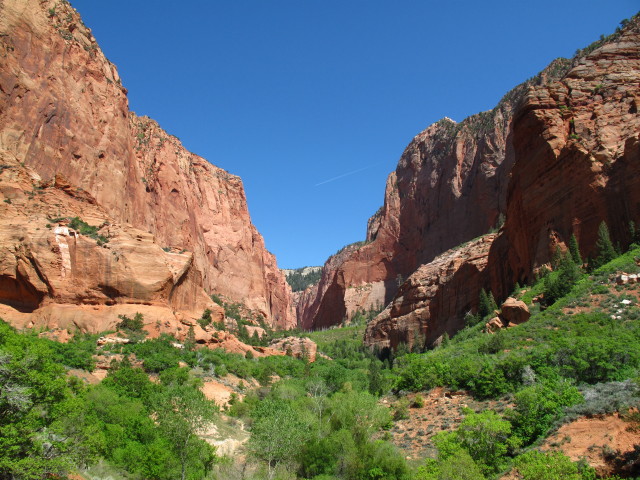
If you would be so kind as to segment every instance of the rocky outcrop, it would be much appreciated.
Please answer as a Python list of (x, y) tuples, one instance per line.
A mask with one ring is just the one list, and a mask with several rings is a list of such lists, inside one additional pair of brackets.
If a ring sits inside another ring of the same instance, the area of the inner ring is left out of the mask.
[(220, 293), (264, 315), (274, 327), (287, 328), (295, 325), (289, 288), (277, 267), (275, 259), (265, 248), (262, 238), (251, 223), (241, 180), (184, 149), (177, 139), (163, 131), (154, 121), (129, 113), (127, 98), (116, 69), (104, 56), (90, 31), (67, 1), (5, 0), (0, 5), (0, 149), (8, 159), (30, 166), (43, 182), (50, 182), (58, 176), (65, 178), (70, 190), (86, 192), (113, 221), (152, 234), (160, 246), (189, 257), (192, 267), (190, 271), (208, 293)]
[(438, 343), (445, 334), (452, 336), (464, 326), (464, 313), (477, 308), (478, 292), (488, 280), (487, 263), (490, 247), (496, 236), (491, 234), (470, 242), (458, 248), (445, 252), (429, 263), (423, 265), (414, 272), (400, 288), (396, 296), (383, 312), (367, 325), (365, 336), (365, 344), (380, 350), (387, 348), (395, 349), (401, 343), (407, 344), (409, 348), (416, 346), (420, 348)]
[[(322, 280), (317, 290), (309, 292), (307, 301), (298, 305), (298, 318), (304, 329), (317, 328), (338, 323), (353, 313), (346, 305), (355, 303), (368, 309), (389, 303), (404, 280), (421, 265), (429, 262), (444, 251), (484, 234), (500, 224), (506, 208), (506, 197), (510, 171), (514, 163), (512, 124), (514, 109), (532, 84), (549, 82), (563, 73), (570, 61), (558, 59), (536, 77), (515, 88), (504, 97), (495, 109), (472, 116), (459, 123), (446, 118), (430, 126), (415, 137), (405, 150), (395, 171), (390, 174), (387, 180), (383, 207), (368, 221), (367, 242), (339, 260), (331, 259), (325, 265)], [(364, 296), (353, 295), (359, 287)]]
[(515, 283), (531, 281), (536, 268), (549, 261), (557, 245), (566, 246), (573, 233), (578, 238), (583, 259), (594, 255), (599, 223), (605, 220), (615, 242), (625, 245), (630, 242), (629, 221), (640, 221), (640, 116), (637, 112), (640, 101), (640, 22), (636, 17), (624, 29), (587, 55), (577, 59), (560, 82), (531, 87), (516, 114), (513, 129), (515, 163), (509, 184), (505, 226), (492, 249), (490, 261), (493, 273), (492, 290), (504, 298)]
[(529, 320), (531, 314), (527, 306), (523, 301), (510, 297), (505, 300), (501, 307), (500, 317), (502, 318), (504, 325), (511, 326), (519, 325)]
[(317, 354), (317, 344), (309, 338), (301, 337), (286, 337), (284, 338), (276, 339), (270, 343), (269, 348), (275, 349), (285, 353), (285, 354), (296, 358), (308, 360), (310, 362), (315, 362)]
[[(133, 316), (138, 312), (143, 314), (146, 324), (169, 323), (171, 328), (166, 331), (178, 332), (183, 321), (199, 317), (205, 308), (209, 308), (217, 319), (224, 315), (223, 310), (206, 295), (193, 264), (193, 254), (189, 252), (164, 251), (149, 233), (115, 221), (86, 192), (68, 188), (68, 183), (59, 175), (51, 182), (41, 182), (37, 173), (32, 168), (22, 165), (2, 152), (0, 158), (0, 245), (0, 317), (20, 327), (29, 326), (76, 329), (94, 333), (115, 328), (119, 315)], [(87, 231), (69, 220), (74, 217), (88, 226), (96, 226), (95, 232)]]

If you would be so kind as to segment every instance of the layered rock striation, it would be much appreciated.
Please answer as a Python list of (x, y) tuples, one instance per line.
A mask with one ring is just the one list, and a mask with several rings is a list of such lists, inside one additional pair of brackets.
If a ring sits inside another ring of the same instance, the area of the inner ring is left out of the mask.
[(395, 171), (390, 174), (387, 180), (383, 207), (369, 219), (366, 240), (363, 245), (338, 258), (331, 258), (324, 267), (323, 278), (317, 290), (308, 292), (308, 300), (298, 304), (298, 318), (303, 328), (312, 329), (338, 323), (353, 314), (359, 308), (369, 309), (388, 304), (404, 281), (421, 265), (426, 264), (445, 251), (488, 232), (500, 224), (506, 210), (507, 189), (510, 172), (514, 164), (513, 125), (514, 111), (531, 85), (548, 83), (561, 76), (570, 64), (568, 60), (558, 59), (537, 76), (518, 86), (504, 96), (496, 108), (470, 117), (459, 123), (447, 118), (440, 120), (416, 136), (405, 150)]
[[(466, 209), (469, 216), (458, 221), (474, 223), (474, 208), (488, 215), (494, 211), (504, 212), (506, 220), (483, 260), (482, 275), (471, 275), (463, 292), (455, 290), (457, 275), (438, 270), (441, 259), (450, 256), (450, 252), (419, 268), (402, 287), (391, 304), (367, 329), (365, 340), (369, 345), (395, 347), (399, 342), (413, 343), (416, 331), (427, 339), (427, 345), (444, 331), (451, 333), (459, 328), (464, 314), (469, 307), (474, 308), (481, 288), (489, 288), (499, 300), (506, 298), (515, 284), (530, 281), (539, 267), (548, 263), (557, 247), (566, 248), (572, 234), (577, 236), (583, 258), (595, 255), (598, 225), (603, 221), (607, 223), (616, 242), (623, 246), (631, 241), (629, 223), (640, 220), (639, 184), (640, 180), (640, 117), (637, 112), (640, 88), (640, 19), (636, 16), (624, 29), (584, 50), (574, 60), (557, 60), (537, 79), (528, 82), (506, 96), (513, 106), (502, 160), (495, 169), (495, 197), (488, 205), (497, 205), (497, 211), (474, 205), (488, 200), (479, 196), (460, 197), (459, 209)], [(434, 164), (428, 178), (449, 178), (443, 199), (460, 190), (455, 180), (458, 165)], [(420, 235), (428, 245), (422, 251), (429, 251), (432, 239), (442, 249), (447, 243), (437, 243), (437, 236), (457, 238), (466, 227), (453, 223), (438, 231)], [(440, 214), (457, 218), (456, 208), (446, 209), (446, 203), (424, 203), (414, 207), (429, 212), (434, 204), (444, 209)], [(493, 158), (490, 149), (480, 153), (479, 164), (490, 166)], [(473, 257), (470, 264), (463, 260), (456, 268), (463, 272), (478, 262)], [(452, 296), (444, 307), (438, 300), (447, 291)], [(424, 187), (442, 189), (443, 185), (433, 182)], [(486, 186), (486, 179), (481, 176), (473, 181)], [(376, 219), (369, 224), (383, 225), (382, 219)], [(414, 218), (427, 218), (428, 214), (419, 213)], [(423, 254), (422, 260), (429, 262), (429, 254)], [(425, 281), (432, 289), (421, 288)], [(488, 154), (488, 164), (482, 159)]]
[[(190, 258), (190, 272), (207, 293), (218, 293), (243, 304), (265, 316), (273, 327), (290, 328), (296, 324), (289, 288), (272, 255), (265, 248), (263, 239), (251, 223), (241, 180), (186, 150), (176, 138), (166, 133), (153, 121), (129, 112), (127, 98), (116, 69), (105, 57), (92, 34), (72, 7), (65, 1), (4, 0), (0, 5), (0, 150), (7, 159), (30, 167), (43, 183), (51, 182), (57, 177), (64, 178), (71, 188), (85, 191), (113, 222), (151, 233), (157, 246), (181, 252)], [(0, 292), (0, 302), (10, 301), (4, 292)]]
[(490, 248), (497, 235), (489, 234), (440, 255), (431, 262), (422, 265), (402, 284), (392, 302), (373, 320), (368, 324), (365, 333), (365, 343), (382, 351), (386, 348), (396, 349), (400, 343), (407, 344), (409, 348), (416, 347), (420, 349), (439, 343), (445, 334), (451, 336), (464, 327), (464, 318), (458, 313), (471, 311), (477, 305), (477, 292), (469, 285), (482, 285), (488, 282), (487, 264)]

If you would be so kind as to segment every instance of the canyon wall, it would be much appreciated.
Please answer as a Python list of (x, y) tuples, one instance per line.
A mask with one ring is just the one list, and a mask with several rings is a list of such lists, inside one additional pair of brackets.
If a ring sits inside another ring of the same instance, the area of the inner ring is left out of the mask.
[(90, 30), (66, 1), (2, 0), (0, 7), (0, 150), (8, 161), (28, 167), (43, 182), (50, 182), (58, 176), (74, 188), (86, 192), (112, 221), (151, 233), (156, 244), (192, 256), (193, 274), (207, 293), (221, 294), (262, 314), (274, 327), (289, 328), (296, 324), (289, 288), (272, 255), (265, 248), (263, 239), (251, 223), (241, 180), (186, 150), (176, 138), (166, 133), (153, 121), (129, 112), (126, 89), (122, 85), (115, 66), (105, 58)]
[(514, 124), (514, 148), (516, 159), (509, 185), (505, 225), (491, 252), (490, 267), (494, 273), (492, 289), (503, 298), (516, 281), (523, 282), (532, 280), (534, 271), (550, 260), (557, 244), (567, 244), (572, 234), (577, 236), (583, 258), (595, 255), (598, 226), (604, 220), (608, 225), (614, 241), (624, 246), (630, 242), (629, 222), (640, 220), (640, 117), (637, 112), (640, 101), (640, 21), (636, 17), (624, 30), (590, 53), (575, 60), (574, 65), (560, 81), (530, 88), (516, 114)]
[[(549, 262), (557, 246), (565, 248), (572, 234), (576, 235), (584, 259), (594, 255), (598, 226), (603, 221), (607, 222), (615, 242), (624, 245), (630, 243), (629, 222), (640, 220), (640, 117), (637, 112), (640, 90), (640, 21), (635, 17), (623, 30), (588, 48), (570, 62), (557, 61), (546, 70), (550, 75), (527, 83), (515, 102), (507, 145), (507, 161), (500, 164), (511, 166), (498, 195), (500, 210), (505, 213), (505, 222), (498, 235), (485, 245), (481, 258), (472, 254), (469, 261), (462, 261), (454, 269), (468, 272), (464, 292), (456, 287), (460, 275), (441, 269), (442, 260), (450, 257), (459, 258), (460, 253), (448, 251), (431, 264), (421, 266), (402, 287), (386, 310), (368, 325), (364, 341), (371, 346), (395, 348), (401, 342), (413, 344), (417, 331), (429, 346), (445, 331), (450, 334), (461, 328), (464, 313), (475, 308), (480, 288), (489, 288), (498, 299), (505, 299), (516, 283), (530, 281), (539, 267)], [(441, 300), (446, 291), (451, 297), (444, 306)]]
[(307, 293), (305, 300), (298, 304), (298, 319), (303, 328), (312, 329), (339, 323), (351, 317), (357, 310), (381, 308), (388, 304), (404, 281), (419, 267), (447, 250), (486, 233), (500, 224), (505, 211), (509, 176), (515, 160), (512, 127), (514, 109), (526, 93), (530, 85), (547, 83), (563, 74), (569, 64), (568, 60), (558, 59), (537, 76), (518, 86), (504, 96), (496, 108), (470, 117), (459, 123), (447, 118), (440, 120), (416, 136), (405, 150), (395, 171), (390, 174), (387, 180), (383, 207), (368, 221), (366, 243), (326, 262), (319, 288)]

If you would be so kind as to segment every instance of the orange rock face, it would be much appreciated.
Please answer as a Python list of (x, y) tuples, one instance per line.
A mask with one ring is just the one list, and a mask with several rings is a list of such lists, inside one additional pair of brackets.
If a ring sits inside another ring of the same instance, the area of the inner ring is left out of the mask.
[(487, 263), (490, 247), (496, 235), (492, 233), (459, 248), (445, 252), (428, 264), (423, 265), (414, 272), (400, 288), (396, 296), (383, 312), (367, 325), (365, 333), (365, 344), (382, 350), (388, 348), (396, 349), (399, 343), (406, 343), (411, 349), (414, 345), (429, 346), (438, 342), (445, 333), (452, 335), (464, 326), (464, 313), (477, 307), (478, 297), (478, 290), (468, 287), (481, 285), (488, 280)]
[[(104, 56), (90, 31), (82, 22), (73, 8), (64, 2), (28, 0), (4, 0), (0, 5), (0, 150), (9, 161), (28, 165), (43, 183), (52, 183), (57, 175), (65, 179), (68, 191), (82, 191), (103, 209), (101, 214), (127, 229), (129, 225), (148, 237), (142, 241), (169, 249), (178, 269), (182, 257), (189, 265), (188, 274), (208, 292), (222, 294), (263, 314), (273, 326), (283, 328), (295, 326), (290, 290), (273, 257), (265, 248), (262, 238), (251, 223), (241, 180), (184, 149), (178, 140), (165, 132), (154, 122), (129, 112), (127, 98), (116, 69)], [(24, 292), (0, 293), (0, 302), (11, 301)], [(43, 296), (35, 290), (24, 297), (32, 303)], [(83, 293), (74, 298), (75, 304), (84, 301)]]
[[(0, 195), (4, 200), (0, 205), (0, 317), (20, 327), (40, 326), (98, 332), (111, 329), (119, 322), (118, 315), (134, 316), (138, 311), (143, 314), (147, 324), (170, 322), (172, 333), (183, 319), (198, 318), (207, 307), (220, 317), (225, 313), (205, 293), (194, 267), (192, 253), (165, 252), (148, 232), (117, 223), (85, 192), (67, 188), (68, 184), (59, 176), (51, 183), (40, 182), (34, 169), (20, 164), (1, 152)], [(63, 216), (80, 218), (90, 225), (99, 227), (97, 239), (74, 230)]]

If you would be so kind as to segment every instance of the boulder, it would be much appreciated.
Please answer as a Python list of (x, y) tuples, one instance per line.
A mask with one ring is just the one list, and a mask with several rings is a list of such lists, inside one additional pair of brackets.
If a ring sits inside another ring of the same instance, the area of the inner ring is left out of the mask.
[(531, 315), (527, 306), (524, 302), (511, 297), (508, 297), (501, 307), (501, 316), (505, 325), (518, 325), (528, 321)]

